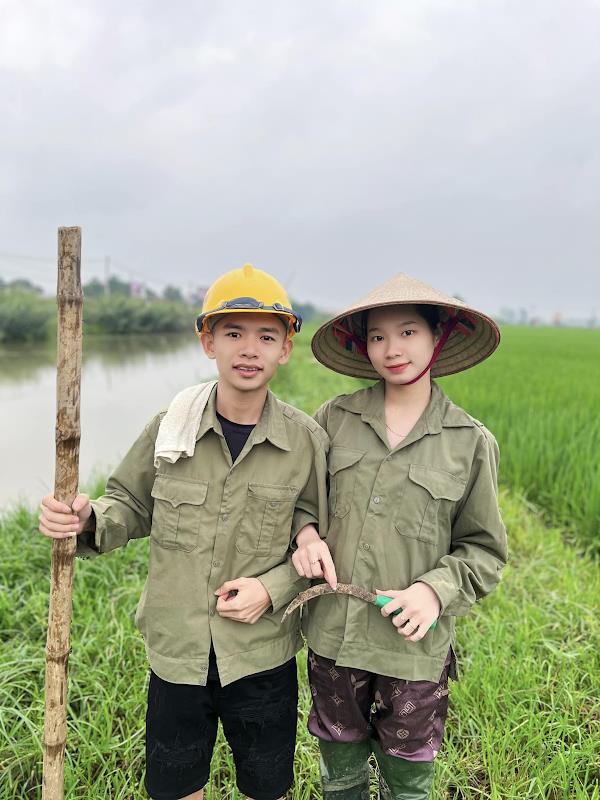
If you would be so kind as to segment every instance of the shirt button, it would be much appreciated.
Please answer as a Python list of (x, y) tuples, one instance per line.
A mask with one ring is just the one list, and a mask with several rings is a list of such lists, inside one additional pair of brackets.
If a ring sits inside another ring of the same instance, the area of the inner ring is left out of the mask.
[(374, 496), (373, 499), (373, 503), (378, 504), (381, 502), (381, 498), (378, 496)]
[(228, 515), (227, 513), (223, 513), (222, 512), (221, 517), (223, 521), (227, 521), (228, 517)]
[(212, 607), (209, 611), (209, 616), (214, 617), (215, 613), (215, 609), (213, 608)]
[(370, 550), (370, 545), (367, 543), (362, 543), (361, 546), (363, 550)]
[(217, 567), (221, 566), (221, 562), (218, 560), (213, 560), (212, 565), (215, 567)]
[(269, 501), (269, 507), (274, 508), (278, 507), (279, 503), (275, 501), (271, 501), (270, 503)]

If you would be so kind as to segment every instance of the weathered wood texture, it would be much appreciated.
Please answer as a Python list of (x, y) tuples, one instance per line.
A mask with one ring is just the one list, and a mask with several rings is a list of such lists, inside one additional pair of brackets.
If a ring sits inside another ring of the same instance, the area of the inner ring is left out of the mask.
[[(77, 493), (78, 481), (80, 430), (80, 396), (82, 345), (82, 309), (83, 301), (80, 272), (81, 250), (81, 230), (77, 227), (58, 229), (58, 283), (57, 292), (58, 314), (56, 450), (54, 497), (70, 506)], [(44, 752), (42, 800), (64, 800), (64, 761), (66, 737), (67, 681), (72, 605), (72, 584), (76, 537), (52, 541), (51, 581), (48, 630), (46, 650)]]
[(355, 597), (369, 603), (374, 604), (377, 598), (377, 595), (361, 587), (351, 584), (338, 583), (336, 589), (332, 589), (328, 583), (322, 583), (313, 586), (302, 592), (288, 605), (282, 618), (282, 622), (294, 611), (299, 607), (310, 600), (319, 597), (330, 594), (343, 594)]

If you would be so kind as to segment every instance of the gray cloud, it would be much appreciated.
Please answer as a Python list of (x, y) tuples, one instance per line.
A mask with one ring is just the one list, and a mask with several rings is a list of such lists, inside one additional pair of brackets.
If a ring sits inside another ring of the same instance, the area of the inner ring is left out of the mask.
[[(583, 316), (600, 307), (598, 196), (600, 169), (599, 52), (600, 4), (583, 0), (423, 2), (326, 2), (132, 3), (62, 0), (52, 5), (6, 2), (0, 12), (0, 171), (0, 250), (53, 255), (58, 224), (82, 224), (87, 256), (111, 255), (117, 265), (154, 285), (206, 283), (223, 270), (250, 260), (289, 281), (294, 295), (332, 308), (350, 302), (396, 271), (407, 271), (494, 312), (505, 305)], [(52, 266), (0, 261), (0, 274), (27, 272), (50, 288), (54, 283)], [(101, 263), (88, 263), (88, 274), (100, 274)]]

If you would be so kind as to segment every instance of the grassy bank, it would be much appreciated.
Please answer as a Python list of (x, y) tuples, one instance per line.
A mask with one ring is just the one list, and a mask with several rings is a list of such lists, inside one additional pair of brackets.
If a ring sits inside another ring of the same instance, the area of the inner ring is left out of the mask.
[[(20, 290), (1, 290), (0, 295), (0, 343), (17, 343), (44, 339), (49, 335), (51, 318), (53, 311), (51, 301), (33, 293)], [(54, 307), (54, 316), (56, 316), (56, 311)]]
[[(545, 528), (522, 500), (505, 493), (501, 504), (510, 535), (512, 560), (499, 589), (458, 625), (458, 654), (463, 678), (451, 688), (451, 709), (445, 746), (437, 762), (435, 797), (462, 800), (538, 798), (542, 800), (600, 800), (600, 718), (598, 654), (600, 650), (600, 577), (597, 564), (565, 545), (559, 531)], [(133, 625), (133, 614), (146, 572), (147, 540), (93, 562), (79, 561), (76, 569), (69, 706), (69, 739), (66, 772), (66, 797), (99, 800), (126, 800), (143, 797), (143, 728), (147, 671), (142, 643)], [(0, 521), (0, 566), (3, 591), (0, 597), (0, 800), (39, 798), (43, 709), (42, 691), (47, 604), (49, 544), (36, 530), (36, 516), (24, 510)], [(302, 693), (295, 800), (319, 798), (316, 749), (304, 726), (309, 700), (301, 656)], [(210, 800), (232, 798), (232, 763), (221, 738), (213, 762)]]

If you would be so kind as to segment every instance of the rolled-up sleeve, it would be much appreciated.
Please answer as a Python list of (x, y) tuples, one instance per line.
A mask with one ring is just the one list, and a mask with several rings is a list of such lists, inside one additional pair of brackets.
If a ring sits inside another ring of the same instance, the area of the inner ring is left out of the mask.
[(482, 428), (480, 440), (476, 449), (470, 477), (465, 495), (459, 505), (452, 527), (450, 553), (441, 557), (435, 568), (416, 579), (430, 586), (439, 598), (441, 605), (441, 613), (456, 616), (465, 615), (476, 601), (490, 593), (500, 580), (500, 573), (507, 561), (507, 536), (498, 505), (497, 476), (499, 457), (498, 445), (492, 434)]

